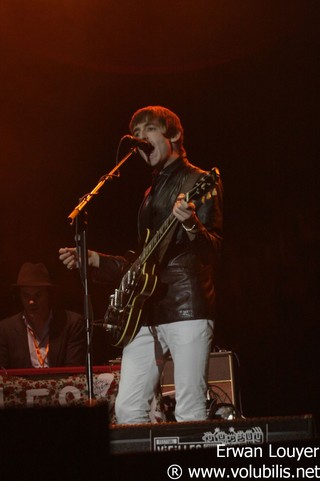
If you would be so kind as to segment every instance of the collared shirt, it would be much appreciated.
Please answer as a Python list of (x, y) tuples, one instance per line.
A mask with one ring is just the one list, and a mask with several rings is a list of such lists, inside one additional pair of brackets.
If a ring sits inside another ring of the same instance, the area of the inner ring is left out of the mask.
[(52, 312), (51, 312), (45, 324), (41, 337), (39, 337), (35, 331), (25, 315), (23, 315), (23, 319), (27, 329), (28, 341), (31, 363), (34, 368), (41, 368), (50, 367), (48, 358), (49, 346), (49, 330), (50, 324), (52, 317)]

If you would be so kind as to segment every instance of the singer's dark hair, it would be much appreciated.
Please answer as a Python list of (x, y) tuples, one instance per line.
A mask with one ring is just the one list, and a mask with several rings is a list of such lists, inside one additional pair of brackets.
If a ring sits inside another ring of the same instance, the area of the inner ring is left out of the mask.
[(156, 120), (164, 127), (165, 131), (164, 135), (168, 138), (173, 137), (180, 132), (180, 136), (176, 143), (178, 150), (181, 155), (185, 155), (185, 150), (183, 144), (183, 140), (184, 134), (180, 119), (177, 115), (166, 107), (158, 106), (148, 106), (140, 109), (135, 112), (130, 120), (129, 127), (132, 134), (136, 125), (146, 122), (150, 122)]

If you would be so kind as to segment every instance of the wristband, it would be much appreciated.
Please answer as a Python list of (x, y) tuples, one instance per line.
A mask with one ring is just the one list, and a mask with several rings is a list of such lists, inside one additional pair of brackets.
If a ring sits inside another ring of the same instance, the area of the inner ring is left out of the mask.
[(196, 227), (196, 224), (193, 224), (193, 226), (189, 228), (187, 227), (182, 223), (182, 226), (186, 232), (190, 232), (192, 233)]

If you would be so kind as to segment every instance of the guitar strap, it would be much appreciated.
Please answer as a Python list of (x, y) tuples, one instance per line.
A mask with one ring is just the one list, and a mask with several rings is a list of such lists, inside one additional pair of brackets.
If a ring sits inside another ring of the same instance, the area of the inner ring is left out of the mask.
[[(159, 265), (162, 261), (169, 245), (172, 239), (174, 233), (178, 226), (175, 224), (167, 234), (160, 245), (159, 252), (158, 261)], [(195, 171), (190, 173), (183, 184), (181, 189), (181, 193), (185, 193), (191, 190), (203, 172)]]

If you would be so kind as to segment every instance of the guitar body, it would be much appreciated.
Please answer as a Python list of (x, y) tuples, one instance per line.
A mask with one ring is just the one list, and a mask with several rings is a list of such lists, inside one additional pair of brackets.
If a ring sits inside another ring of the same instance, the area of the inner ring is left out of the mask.
[[(139, 256), (124, 275), (119, 286), (109, 298), (109, 304), (104, 317), (104, 327), (110, 332), (113, 345), (118, 346), (131, 342), (137, 333), (141, 323), (141, 315), (146, 301), (153, 293), (157, 284), (157, 277), (155, 273), (156, 266), (153, 262), (148, 265), (148, 260), (155, 250), (158, 249), (164, 239), (177, 223), (177, 219), (171, 214), (149, 241), (150, 233), (148, 229), (143, 250)], [(188, 201), (197, 200), (203, 203), (207, 199), (214, 195), (216, 179), (220, 176), (218, 169), (214, 168), (212, 170), (201, 177), (190, 191), (185, 194)]]
[(155, 274), (155, 265), (149, 266), (144, 264), (135, 282), (132, 286), (128, 286), (121, 295), (121, 304), (118, 305), (111, 302), (105, 316), (105, 320), (108, 324), (108, 329), (111, 333), (113, 344), (116, 347), (130, 342), (135, 336), (140, 325), (142, 310), (146, 301), (154, 292), (157, 282), (157, 277)]

